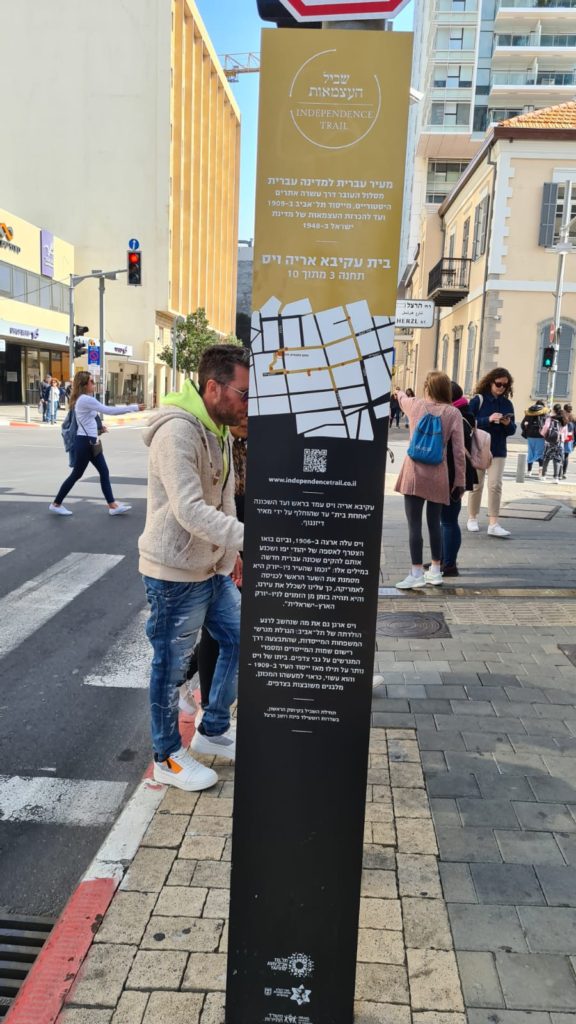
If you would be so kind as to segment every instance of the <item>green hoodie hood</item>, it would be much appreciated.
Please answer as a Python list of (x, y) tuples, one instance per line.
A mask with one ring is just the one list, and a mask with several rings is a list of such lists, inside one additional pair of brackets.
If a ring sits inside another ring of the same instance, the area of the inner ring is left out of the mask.
[(180, 392), (172, 392), (161, 398), (161, 405), (170, 405), (178, 407), (197, 418), (203, 426), (217, 437), (224, 457), (224, 476), (226, 477), (228, 471), (227, 460), (227, 446), (226, 441), (229, 432), (227, 426), (217, 426), (208, 414), (204, 403), (194, 382), (186, 378)]

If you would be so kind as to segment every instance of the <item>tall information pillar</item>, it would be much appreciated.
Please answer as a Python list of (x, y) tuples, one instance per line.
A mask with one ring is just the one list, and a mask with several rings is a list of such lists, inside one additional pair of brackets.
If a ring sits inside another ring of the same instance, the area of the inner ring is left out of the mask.
[(261, 57), (259, 136), (245, 548), (226, 1016), (226, 1024), (352, 1024), (385, 465), (411, 58), (410, 34), (361, 31), (264, 30)]

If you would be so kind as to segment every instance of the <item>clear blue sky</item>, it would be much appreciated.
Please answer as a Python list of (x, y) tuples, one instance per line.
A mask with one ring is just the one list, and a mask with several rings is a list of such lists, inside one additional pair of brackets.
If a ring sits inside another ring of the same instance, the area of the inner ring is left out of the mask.
[[(265, 27), (273, 28), (273, 23), (262, 22), (258, 15), (256, 0), (196, 0), (196, 4), (215, 48), (218, 54), (260, 52), (260, 30)], [(232, 88), (242, 114), (239, 239), (251, 239), (254, 233), (254, 213), (259, 73), (241, 75), (237, 84), (233, 84)], [(402, 31), (411, 30), (413, 14), (411, 2), (395, 19), (395, 29)]]

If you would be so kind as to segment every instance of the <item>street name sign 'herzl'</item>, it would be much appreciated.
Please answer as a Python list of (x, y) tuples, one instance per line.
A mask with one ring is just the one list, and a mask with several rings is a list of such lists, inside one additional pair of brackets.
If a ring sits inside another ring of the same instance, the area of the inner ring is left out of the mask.
[(411, 50), (411, 36), (385, 32), (268, 30), (263, 33), (250, 384), (246, 522), (226, 1016), (227, 1024), (352, 1024), (385, 461), (393, 346)]
[(410, 0), (281, 0), (281, 2), (295, 19), (302, 22), (324, 20), (332, 21), (341, 20), (365, 20), (390, 18), (397, 14)]

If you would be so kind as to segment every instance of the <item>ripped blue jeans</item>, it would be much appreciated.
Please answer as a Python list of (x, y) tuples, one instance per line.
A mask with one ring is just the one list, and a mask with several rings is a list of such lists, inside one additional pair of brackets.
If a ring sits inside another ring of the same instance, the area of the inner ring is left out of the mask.
[(182, 746), (178, 725), (178, 686), (185, 680), (187, 666), (200, 628), (203, 624), (218, 643), (220, 651), (211, 685), (209, 704), (203, 715), (203, 731), (208, 735), (220, 735), (228, 729), (230, 722), (230, 706), (236, 698), (240, 632), (240, 593), (229, 576), (216, 575), (205, 581), (196, 583), (179, 583), (143, 577), (150, 613), (145, 630), (153, 648), (153, 655), (150, 685), (151, 727), (154, 752), (156, 760), (164, 760)]

